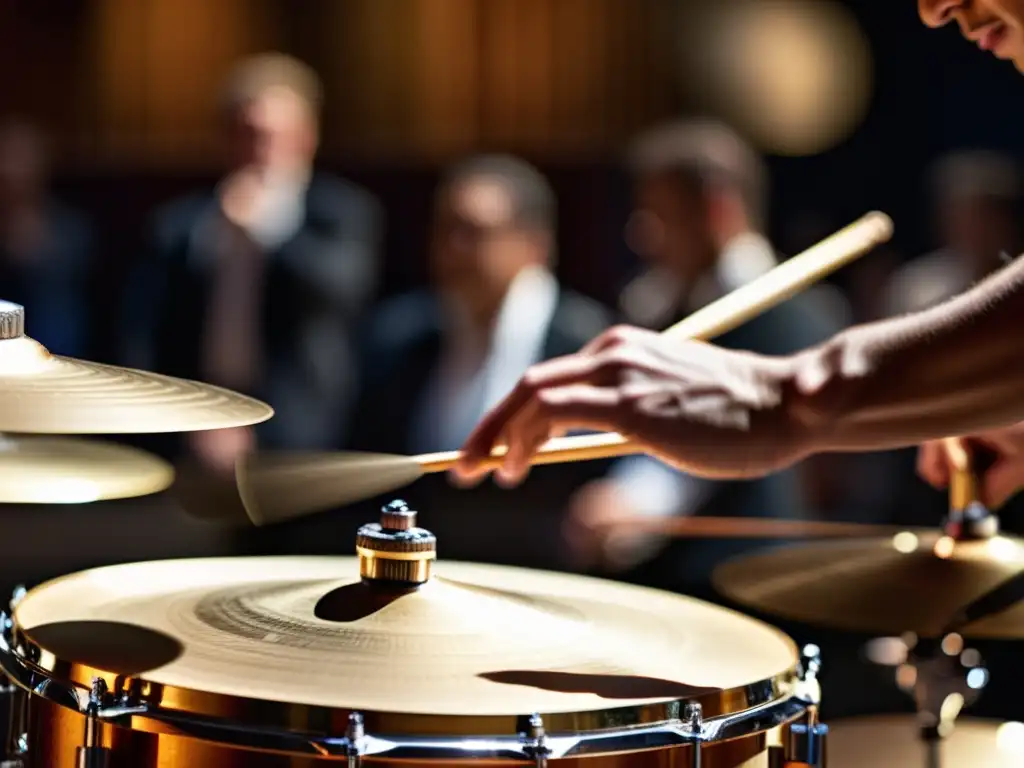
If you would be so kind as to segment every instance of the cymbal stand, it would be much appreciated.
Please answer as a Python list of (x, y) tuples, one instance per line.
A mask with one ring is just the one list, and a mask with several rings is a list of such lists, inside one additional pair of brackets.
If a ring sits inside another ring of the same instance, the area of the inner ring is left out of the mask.
[(954, 731), (956, 720), (962, 710), (976, 701), (990, 678), (980, 655), (976, 650), (964, 647), (963, 640), (959, 635), (951, 634), (939, 640), (919, 640), (909, 649), (906, 660), (897, 668), (896, 677), (898, 686), (915, 699), (919, 728), (919, 736), (925, 752), (925, 768), (941, 768), (942, 741)]

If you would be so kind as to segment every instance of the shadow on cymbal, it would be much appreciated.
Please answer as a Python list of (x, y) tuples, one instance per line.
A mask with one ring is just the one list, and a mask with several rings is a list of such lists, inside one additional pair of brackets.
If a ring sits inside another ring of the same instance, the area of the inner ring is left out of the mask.
[(121, 622), (95, 621), (68, 621), (45, 624), (27, 630), (26, 634), (35, 642), (61, 660), (124, 676), (135, 676), (155, 670), (177, 660), (184, 651), (184, 646), (174, 638), (161, 632)]
[(606, 699), (654, 699), (661, 698), (676, 699), (687, 698), (720, 691), (720, 688), (692, 686), (668, 680), (640, 676), (578, 673), (536, 670), (509, 670), (479, 674), (480, 678), (499, 683), (524, 686), (562, 693), (590, 693)]
[(400, 598), (416, 591), (418, 587), (395, 587), (382, 584), (371, 584), (359, 582), (334, 589), (319, 599), (314, 610), (315, 617), (322, 620), (343, 623), (354, 622), (367, 617), (383, 609)]

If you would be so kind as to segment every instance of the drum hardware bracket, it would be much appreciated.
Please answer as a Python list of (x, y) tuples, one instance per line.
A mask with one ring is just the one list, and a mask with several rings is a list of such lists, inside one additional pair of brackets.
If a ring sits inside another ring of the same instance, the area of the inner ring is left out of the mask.
[(347, 759), (348, 768), (360, 768), (362, 754), (365, 748), (366, 736), (363, 715), (357, 712), (353, 712), (349, 714), (345, 740), (344, 741), (343, 750)]
[(688, 728), (690, 736), (692, 740), (693, 752), (693, 768), (700, 768), (703, 763), (703, 755), (702, 744), (706, 737), (704, 730), (703, 713), (702, 704), (695, 702), (689, 705), (687, 709)]
[(988, 682), (988, 673), (978, 652), (963, 647), (963, 640), (959, 635), (950, 634), (937, 641), (920, 641), (909, 651), (908, 658), (900, 669), (911, 671), (912, 683), (899, 686), (913, 697), (919, 717), (926, 719), (920, 731), (920, 738), (926, 748), (925, 763), (928, 768), (940, 768), (939, 745), (952, 727), (961, 710), (975, 702)]
[(108, 768), (110, 761), (110, 750), (102, 746), (102, 728), (101, 713), (109, 698), (106, 682), (101, 678), (96, 676), (93, 680), (85, 715), (86, 719), (83, 746), (77, 749), (76, 768)]
[(534, 713), (529, 720), (529, 731), (523, 735), (525, 743), (523, 749), (526, 756), (534, 761), (537, 768), (547, 768), (549, 757), (552, 751), (547, 744), (547, 736), (542, 717), (538, 713)]
[(811, 704), (818, 705), (821, 701), (821, 687), (818, 677), (822, 665), (820, 648), (816, 645), (809, 644), (802, 647), (798, 681), (795, 687), (797, 696)]

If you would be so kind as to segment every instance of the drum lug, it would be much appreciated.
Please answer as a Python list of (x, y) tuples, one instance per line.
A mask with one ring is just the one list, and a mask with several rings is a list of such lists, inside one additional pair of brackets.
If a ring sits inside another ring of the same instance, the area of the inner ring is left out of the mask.
[(9, 606), (12, 613), (27, 593), (27, 588), (23, 585), (18, 585), (13, 591)]
[(705, 737), (702, 705), (696, 701), (688, 705), (687, 710), (688, 727), (689, 735), (692, 739), (693, 755), (693, 760), (692, 764), (693, 768), (701, 768), (703, 763), (702, 746)]
[(102, 745), (103, 740), (102, 723), (99, 717), (101, 710), (108, 704), (109, 696), (106, 683), (102, 678), (97, 677), (93, 679), (88, 703), (85, 713), (86, 721), (85, 725), (83, 746), (77, 749), (76, 768), (109, 768), (110, 760), (110, 750)]
[(542, 717), (536, 712), (530, 717), (528, 733), (523, 734), (525, 744), (523, 750), (527, 757), (532, 760), (538, 768), (547, 768), (548, 760), (552, 750), (547, 746), (547, 736)]
[(348, 764), (348, 768), (359, 768), (366, 740), (365, 735), (364, 719), (361, 713), (354, 712), (349, 714), (344, 750)]
[(816, 645), (808, 644), (801, 651), (800, 674), (795, 693), (801, 699), (812, 705), (820, 705), (822, 696), (820, 683), (818, 679), (822, 664), (820, 648)]

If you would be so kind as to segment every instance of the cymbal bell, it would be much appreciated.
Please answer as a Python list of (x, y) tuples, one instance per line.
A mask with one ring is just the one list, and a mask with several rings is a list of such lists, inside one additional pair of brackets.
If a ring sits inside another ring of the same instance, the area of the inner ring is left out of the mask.
[(221, 388), (183, 379), (53, 355), (40, 344), (24, 334), (25, 313), (21, 306), (0, 300), (0, 432), (32, 434), (123, 434), (184, 432), (246, 426), (266, 421), (274, 411), (262, 402)]
[(174, 471), (170, 464), (142, 451), (102, 441), (32, 436), (0, 435), (0, 504), (50, 504), (79, 503), (136, 497), (157, 493), (169, 487), (174, 477)]
[(740, 604), (774, 616), (841, 630), (893, 636), (911, 632), (923, 637), (938, 637), (954, 630), (967, 637), (992, 639), (1024, 639), (1024, 602), (1011, 593), (1005, 604), (989, 607), (979, 615), (963, 616), (964, 609), (997, 590), (1024, 593), (1024, 543), (1018, 538), (1000, 535), (988, 539), (959, 541), (940, 532), (918, 533), (906, 531), (892, 536), (786, 546), (725, 562), (713, 573), (713, 584), (720, 593)]

